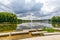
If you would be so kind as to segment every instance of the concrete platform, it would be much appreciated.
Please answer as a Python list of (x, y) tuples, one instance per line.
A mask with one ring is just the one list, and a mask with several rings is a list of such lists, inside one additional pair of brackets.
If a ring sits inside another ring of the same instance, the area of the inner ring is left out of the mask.
[(55, 32), (51, 33), (42, 33), (46, 36), (53, 35), (60, 35), (60, 32)]
[(37, 29), (37, 31), (42, 31), (42, 29)]
[(13, 32), (4, 33), (0, 33), (0, 37), (12, 35), (21, 34), (25, 34), (29, 33), (29, 31), (25, 31), (27, 30), (23, 31)]
[(9, 36), (9, 33), (0, 33), (0, 37), (7, 36)]
[(60, 30), (60, 28), (52, 28), (55, 30)]
[(43, 36), (44, 34), (42, 33), (47, 33), (47, 31), (41, 31), (39, 32), (32, 32), (31, 35), (34, 36)]
[(60, 40), (60, 35), (54, 35), (50, 36), (46, 36), (36, 37), (31, 38), (21, 39), (18, 40)]
[(41, 31), (39, 32), (32, 32), (32, 34), (38, 34), (43, 33), (47, 33), (47, 31)]

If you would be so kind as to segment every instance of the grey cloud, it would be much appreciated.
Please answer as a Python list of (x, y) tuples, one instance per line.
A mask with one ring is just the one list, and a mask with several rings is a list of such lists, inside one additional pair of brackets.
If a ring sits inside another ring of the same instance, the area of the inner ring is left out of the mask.
[[(56, 7), (55, 10), (53, 12), (48, 12), (48, 14), (46, 13), (45, 15), (44, 12), (41, 13), (41, 9), (43, 5), (42, 3), (35, 3), (34, 1), (33, 3), (25, 4), (24, 2), (22, 5), (19, 2), (18, 5), (17, 4), (15, 4), (16, 6), (15, 6), (17, 10), (14, 11), (19, 14), (23, 14), (19, 16), (22, 17), (24, 16), (24, 17), (28, 15), (30, 15), (28, 12), (33, 13), (34, 14), (34, 16), (37, 16), (37, 17), (44, 17), (45, 18), (47, 16), (49, 17), (47, 19), (49, 19), (50, 16), (57, 16), (60, 15), (60, 5), (59, 4), (60, 4), (60, 0), (56, 0), (56, 1), (50, 1), (48, 3), (49, 6), (55, 6)], [(20, 7), (16, 7), (17, 6), (19, 5)], [(14, 3), (13, 6), (14, 6)], [(39, 12), (40, 11), (40, 12)]]
[[(39, 14), (38, 11), (40, 11), (43, 5), (42, 3), (36, 3), (33, 1), (29, 5), (28, 4), (25, 4), (25, 1), (24, 0), (19, 0), (19, 2), (17, 0), (14, 0), (10, 3), (10, 5), (9, 5), (11, 8), (16, 14), (23, 14), (19, 16), (26, 16), (29, 15), (29, 13), (34, 13), (35, 12)], [(29, 5), (31, 5), (29, 6)], [(30, 12), (28, 13), (28, 12)], [(33, 5), (33, 6), (32, 6)], [(27, 13), (28, 13), (28, 14)], [(39, 16), (40, 16), (40, 15)]]
[[(30, 15), (30, 13), (34, 13), (32, 14), (36, 17), (40, 17), (38, 18), (43, 17), (49, 16), (53, 15), (51, 16), (56, 15), (60, 15), (60, 6), (59, 3), (60, 5), (60, 0), (53, 1), (49, 1), (47, 4), (50, 6), (55, 6), (56, 7), (54, 11), (52, 12), (48, 12), (48, 15), (46, 12), (44, 15), (44, 12), (41, 12), (41, 8), (42, 8), (44, 4), (40, 3), (36, 3), (35, 0), (33, 0), (29, 3), (25, 3), (25, 0), (12, 0), (10, 4), (8, 5), (3, 5), (5, 8), (0, 7), (0, 10), (4, 10), (5, 11), (10, 9), (17, 14), (18, 17), (24, 17)], [(1, 3), (0, 5), (1, 7)]]

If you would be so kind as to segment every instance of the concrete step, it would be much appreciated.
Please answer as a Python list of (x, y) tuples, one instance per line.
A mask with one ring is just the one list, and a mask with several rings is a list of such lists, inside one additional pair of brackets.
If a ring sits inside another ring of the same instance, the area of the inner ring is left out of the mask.
[(60, 30), (60, 28), (52, 28), (55, 30)]
[(43, 36), (45, 34), (42, 34), (48, 32), (46, 31), (42, 31), (40, 32), (32, 32), (31, 35), (34, 36)]
[(0, 37), (4, 36), (15, 35), (19, 34), (17, 35), (22, 34), (29, 34), (29, 31), (25, 31), (27, 30), (23, 31), (13, 32), (4, 33), (0, 33)]
[(42, 29), (37, 29), (37, 31), (42, 31)]
[(55, 32), (51, 33), (42, 33), (46, 36), (51, 35), (60, 35), (60, 32)]
[(24, 31), (15, 32), (11, 32), (12, 36), (14, 34), (25, 34), (30, 32), (26, 30), (25, 31), (23, 30)]
[(9, 33), (0, 33), (0, 37), (7, 36), (9, 36)]
[(47, 33), (47, 31), (41, 31), (39, 32), (32, 32), (32, 34), (38, 34), (43, 33)]

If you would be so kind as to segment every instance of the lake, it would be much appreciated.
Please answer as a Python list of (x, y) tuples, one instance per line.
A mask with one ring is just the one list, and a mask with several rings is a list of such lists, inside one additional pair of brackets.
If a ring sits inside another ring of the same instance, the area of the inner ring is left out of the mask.
[(35, 22), (31, 21), (33, 22), (26, 22), (19, 24), (12, 24), (6, 23), (0, 24), (0, 32), (3, 32), (1, 31), (6, 32), (8, 32), (5, 30), (12, 31), (16, 31), (14, 30), (18, 31), (28, 29), (37, 29), (45, 27), (50, 27), (55, 28), (53, 27), (60, 28), (60, 23), (56, 22), (44, 21)]
[(25, 23), (19, 24), (18, 23), (17, 28), (16, 30), (20, 30), (29, 29), (36, 29), (44, 27), (53, 27), (52, 24), (51, 24), (48, 22), (34, 22), (30, 23), (32, 22), (29, 22)]

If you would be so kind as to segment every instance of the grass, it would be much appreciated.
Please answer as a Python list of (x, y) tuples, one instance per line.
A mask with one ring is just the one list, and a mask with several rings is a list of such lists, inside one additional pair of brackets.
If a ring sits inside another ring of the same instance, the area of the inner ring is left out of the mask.
[(40, 33), (40, 36), (44, 36), (44, 34), (42, 33)]
[(41, 29), (44, 31), (50, 32), (54, 32), (54, 29), (49, 27), (45, 27)]
[(53, 28), (47, 27), (43, 27), (42, 29), (43, 31), (52, 32), (60, 32), (60, 30), (54, 30)]

